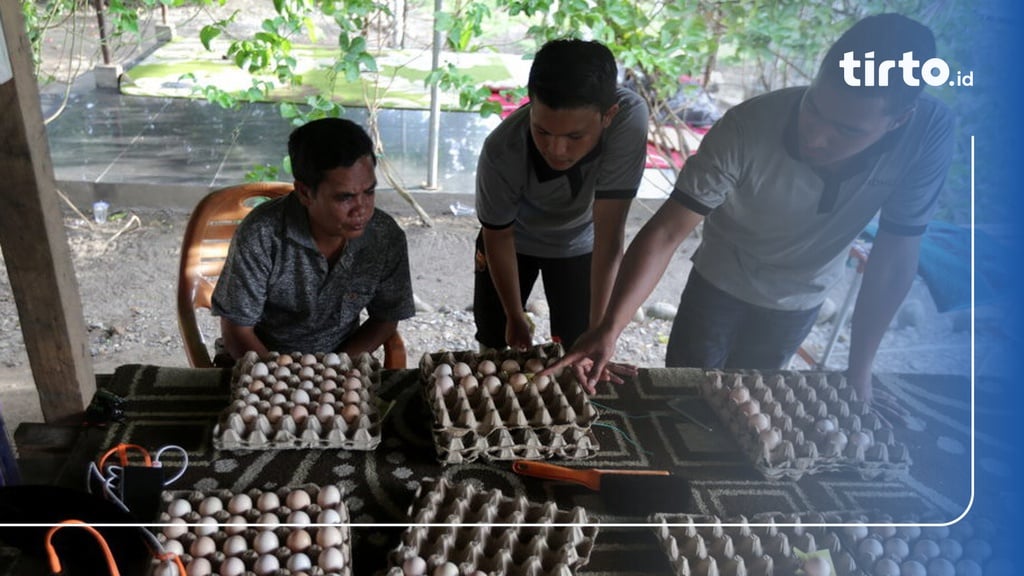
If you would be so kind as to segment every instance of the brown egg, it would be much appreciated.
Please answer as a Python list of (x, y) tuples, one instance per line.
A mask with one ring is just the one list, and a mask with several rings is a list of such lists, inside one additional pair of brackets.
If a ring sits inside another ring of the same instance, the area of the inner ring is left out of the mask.
[(194, 557), (204, 557), (213, 554), (216, 550), (216, 545), (213, 539), (209, 536), (201, 536), (192, 543), (189, 549), (189, 553)]
[(303, 510), (311, 504), (311, 498), (308, 492), (304, 490), (293, 490), (286, 496), (286, 506), (292, 510)]
[(289, 533), (286, 542), (287, 547), (293, 552), (302, 552), (308, 549), (312, 543), (312, 539), (307, 531), (303, 529), (297, 529)]
[(349, 425), (354, 424), (359, 418), (361, 414), (360, 407), (356, 404), (347, 404), (341, 411), (342, 416)]

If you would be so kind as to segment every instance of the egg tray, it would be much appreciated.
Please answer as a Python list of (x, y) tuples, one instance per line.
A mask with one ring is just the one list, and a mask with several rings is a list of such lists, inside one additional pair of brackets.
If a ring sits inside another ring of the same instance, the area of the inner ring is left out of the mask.
[[(490, 352), (480, 355), (470, 352), (453, 352), (425, 355), (420, 365), (427, 403), (434, 418), (432, 432), (439, 460), (447, 464), (470, 462), (480, 458), (497, 461), (520, 459), (545, 459), (549, 458), (582, 459), (594, 455), (600, 447), (590, 427), (599, 416), (585, 391), (566, 370), (558, 377), (535, 377), (535, 372), (561, 357), (561, 346), (552, 344), (533, 348), (527, 352)], [(513, 361), (516, 366), (503, 371), (502, 365)]]
[(379, 370), (374, 370), (372, 356), (363, 354), (353, 360), (345, 354), (283, 354), (273, 353), (262, 359), (250, 351), (235, 365), (231, 385), (231, 403), (221, 414), (214, 429), (214, 448), (222, 450), (330, 449), (374, 450), (381, 441), (381, 415), (375, 391), (379, 386)]
[[(512, 498), (497, 490), (483, 490), (470, 483), (453, 483), (446, 479), (424, 479), (408, 512), (411, 525), (404, 531), (400, 545), (389, 554), (389, 569), (385, 576), (417, 576), (443, 573), (445, 569), (454, 574), (477, 576), (560, 576), (573, 574), (588, 563), (599, 527), (580, 506), (568, 511), (557, 509), (553, 501), (541, 504), (528, 501), (525, 497)], [(413, 569), (417, 563), (421, 570)]]
[[(844, 521), (840, 514), (810, 513), (802, 516), (758, 515), (749, 520), (742, 516), (724, 521), (715, 516), (707, 516), (680, 514), (657, 514), (652, 517), (655, 532), (676, 576), (755, 576), (775, 574), (813, 576), (817, 573), (809, 563), (830, 562), (829, 571), (819, 573), (841, 576), (865, 576), (858, 567), (835, 528), (818, 526), (774, 526), (775, 523), (806, 524), (837, 523)], [(819, 550), (828, 550), (828, 559), (809, 559), (824, 556)], [(759, 526), (750, 524), (769, 524)]]
[[(765, 374), (755, 371), (709, 371), (701, 381), (701, 391), (718, 416), (728, 427), (757, 470), (770, 480), (785, 479), (799, 480), (805, 474), (833, 472), (855, 472), (865, 479), (890, 479), (907, 475), (912, 461), (906, 445), (895, 440), (892, 429), (864, 403), (860, 402), (842, 374), (787, 372)], [(765, 420), (755, 414), (764, 414)]]
[[(335, 485), (321, 486), (305, 484), (276, 490), (252, 490), (237, 494), (228, 490), (204, 491), (166, 491), (162, 493), (162, 509), (158, 522), (166, 526), (153, 529), (164, 550), (178, 554), (189, 574), (218, 574), (224, 576), (241, 576), (305, 574), (309, 576), (352, 576), (350, 518), (342, 489)], [(163, 564), (156, 567), (153, 576), (165, 576), (161, 571)], [(302, 528), (309, 524), (331, 524), (326, 526)], [(189, 503), (183, 513), (181, 501)], [(243, 503), (248, 496), (250, 506)], [(258, 527), (251, 524), (267, 524)]]

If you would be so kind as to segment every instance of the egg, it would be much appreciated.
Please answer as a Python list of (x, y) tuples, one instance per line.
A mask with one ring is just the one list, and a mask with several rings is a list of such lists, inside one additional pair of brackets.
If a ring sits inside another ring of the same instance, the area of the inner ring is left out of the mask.
[(460, 385), (464, 391), (468, 394), (473, 394), (477, 390), (479, 386), (479, 382), (476, 377), (470, 374), (462, 377), (460, 381)]
[(438, 378), (444, 376), (452, 376), (452, 367), (447, 364), (441, 364), (435, 368), (434, 372), (434, 376)]
[(437, 566), (432, 573), (433, 576), (459, 576), (458, 569), (456, 565), (450, 562), (446, 562)]
[(453, 389), (454, 385), (454, 380), (449, 376), (441, 376), (435, 379), (435, 385), (442, 395), (446, 395), (449, 391)]
[(358, 404), (361, 400), (360, 394), (358, 390), (348, 390), (343, 394), (342, 399), (343, 403), (348, 404)]
[(872, 562), (883, 554), (883, 547), (881, 542), (871, 536), (862, 540), (858, 544), (858, 550), (862, 556), (871, 560)]
[(944, 558), (938, 557), (929, 561), (927, 567), (929, 576), (955, 576), (956, 572), (954, 565), (951, 562)]
[(819, 435), (825, 436), (836, 429), (835, 423), (831, 420), (826, 418), (818, 420), (815, 424), (815, 429)]
[(900, 576), (901, 572), (900, 566), (893, 559), (885, 557), (887, 558), (882, 558), (876, 562), (871, 573), (875, 576)]
[(336, 396), (331, 392), (324, 392), (319, 395), (317, 401), (321, 404), (334, 404), (336, 401)]
[(169, 539), (176, 539), (187, 533), (188, 529), (185, 519), (179, 518), (172, 518), (162, 530), (163, 534)]
[(363, 385), (362, 381), (356, 377), (349, 377), (345, 379), (343, 387), (347, 390), (358, 390), (362, 389)]
[(261, 493), (257, 500), (257, 508), (262, 512), (271, 512), (276, 510), (280, 505), (280, 500), (278, 496), (275, 492), (268, 492), (270, 491)]
[(300, 363), (302, 367), (311, 366), (317, 362), (316, 355), (307, 353), (302, 355), (300, 359)]
[(513, 359), (507, 359), (501, 363), (500, 369), (504, 372), (510, 374), (515, 373), (520, 371), (520, 366), (518, 362)]
[(240, 558), (234, 557), (228, 557), (221, 565), (219, 572), (220, 576), (243, 576), (245, 572), (245, 567), (244, 563)]
[(204, 499), (199, 506), (199, 513), (205, 516), (212, 516), (223, 509), (223, 503), (219, 498), (210, 496)]
[(509, 379), (509, 384), (512, 388), (514, 392), (520, 392), (525, 389), (528, 382), (528, 378), (525, 373), (518, 373), (510, 374)]
[(416, 556), (405, 559), (402, 568), (404, 576), (425, 576), (427, 567), (426, 562), (422, 557)]
[(275, 393), (271, 395), (269, 401), (272, 406), (279, 406), (284, 404), (287, 400), (284, 394), (279, 392), (275, 392)]
[(251, 367), (250, 373), (253, 378), (262, 378), (268, 376), (270, 372), (267, 365), (262, 362), (257, 362)]
[(748, 425), (752, 428), (759, 434), (770, 428), (771, 422), (769, 417), (766, 414), (758, 412), (760, 413), (753, 414), (748, 417)]
[(321, 390), (324, 392), (331, 392), (335, 390), (339, 387), (337, 382), (333, 378), (337, 377), (334, 375), (329, 377), (325, 375), (325, 380), (321, 384)]
[[(168, 553), (172, 553), (178, 556), (182, 556), (185, 552), (182, 543), (176, 539), (171, 539), (163, 543), (163, 550)], [(180, 576), (176, 571), (172, 576)]]
[(871, 436), (862, 431), (856, 431), (858, 432), (853, 432), (848, 436), (849, 443), (856, 447), (866, 449), (872, 445), (872, 441)]
[(311, 524), (311, 518), (304, 510), (297, 510), (290, 513), (286, 520), (286, 524), (294, 526), (306, 526)]
[(232, 514), (244, 514), (252, 508), (252, 501), (251, 497), (243, 493), (232, 495), (228, 503), (228, 511)]
[(299, 405), (305, 405), (309, 403), (310, 399), (308, 392), (306, 390), (298, 389), (293, 392), (291, 396), (291, 401)]
[(280, 525), (280, 520), (277, 514), (272, 512), (267, 512), (259, 516), (256, 523), (264, 526), (267, 528), (272, 528)]
[(222, 527), (225, 533), (229, 535), (241, 534), (247, 527), (247, 521), (242, 515), (232, 515)]
[(756, 399), (751, 399), (739, 405), (740, 412), (749, 417), (752, 415), (760, 412), (760, 404)]
[(269, 554), (276, 550), (280, 544), (277, 535), (271, 530), (261, 530), (253, 540), (253, 549), (260, 554)]
[(493, 361), (488, 359), (480, 361), (477, 367), (478, 373), (482, 376), (487, 376), (493, 374), (497, 371), (497, 367)]
[(457, 379), (461, 379), (472, 374), (472, 370), (470, 368), (466, 363), (462, 362), (458, 362), (453, 365), (452, 370), (452, 376)]
[(302, 552), (309, 548), (312, 542), (312, 539), (307, 531), (302, 529), (297, 529), (290, 532), (286, 540), (286, 546), (293, 552)]
[(983, 576), (983, 571), (980, 565), (971, 559), (964, 558), (956, 563), (956, 576)]
[(927, 576), (927, 570), (923, 564), (915, 560), (910, 560), (902, 563), (900, 567), (901, 572), (901, 576)]
[(342, 409), (341, 414), (345, 421), (350, 425), (354, 424), (358, 419), (361, 413), (358, 405), (354, 404), (348, 404)]
[(202, 557), (198, 557), (189, 562), (186, 568), (186, 576), (210, 576), (213, 572), (212, 566), (209, 560)]
[(308, 492), (304, 490), (293, 490), (286, 496), (286, 506), (292, 510), (303, 510), (311, 504), (311, 498)]
[(248, 548), (247, 542), (243, 536), (237, 534), (228, 537), (223, 543), (222, 548), (223, 553), (227, 556), (237, 556), (245, 552)]
[(279, 379), (288, 378), (292, 373), (291, 369), (286, 366), (279, 366), (274, 372), (274, 376)]
[(204, 535), (196, 539), (191, 545), (188, 552), (194, 557), (204, 557), (213, 554), (216, 550), (216, 545), (213, 539), (209, 536)]
[(337, 524), (341, 522), (340, 514), (334, 509), (329, 508), (323, 510), (317, 515), (317, 524)]
[(744, 386), (737, 386), (730, 391), (729, 396), (730, 400), (736, 404), (740, 405), (746, 402), (750, 399), (750, 393), (748, 388)]
[(316, 409), (316, 416), (318, 420), (322, 423), (326, 423), (332, 419), (335, 414), (334, 407), (330, 404), (320, 404)]
[(892, 558), (897, 562), (902, 562), (909, 554), (909, 547), (906, 541), (898, 537), (891, 537), (884, 541), (884, 551), (885, 555)]
[(342, 536), (341, 532), (338, 528), (331, 526), (325, 526), (318, 529), (316, 535), (316, 544), (322, 548), (328, 548), (342, 545)]
[(206, 536), (215, 533), (218, 529), (218, 522), (213, 517), (202, 517), (194, 528), (193, 531), (200, 536)]
[(341, 491), (336, 485), (326, 485), (320, 489), (317, 495), (317, 504), (322, 508), (326, 508), (335, 506), (341, 502)]
[(342, 552), (337, 548), (325, 548), (320, 554), (318, 558), (318, 564), (320, 568), (327, 572), (343, 570), (346, 564), (346, 560)]
[(280, 568), (280, 563), (277, 557), (270, 554), (266, 554), (259, 557), (254, 566), (255, 571), (258, 576), (270, 576)]
[(863, 525), (855, 525), (844, 527), (843, 530), (847, 536), (854, 541), (860, 541), (868, 535), (868, 528)]
[(533, 380), (534, 384), (539, 392), (543, 393), (549, 386), (551, 382), (551, 378), (545, 374), (541, 376), (535, 376)]
[(294, 360), (290, 354), (280, 354), (276, 360), (277, 364), (280, 366), (287, 366), (292, 364)]
[(529, 358), (524, 364), (524, 371), (530, 373), (536, 373), (541, 371), (546, 367), (542, 359), (536, 358)]
[(312, 568), (312, 560), (304, 553), (297, 553), (291, 555), (288, 559), (286, 565), (287, 569), (293, 573), (307, 571)]
[(500, 379), (492, 374), (484, 377), (482, 384), (487, 391), (493, 396), (499, 391), (501, 387), (501, 383)]
[(186, 499), (175, 499), (168, 505), (167, 512), (173, 518), (179, 518), (184, 516), (192, 511), (192, 506)]
[(291, 409), (290, 414), (292, 418), (297, 424), (301, 424), (307, 419), (309, 412), (306, 406), (301, 404), (297, 404)]
[(848, 439), (845, 433), (840, 430), (836, 430), (829, 433), (827, 438), (830, 445), (833, 446), (836, 452), (840, 453), (844, 451), (848, 443)]
[(759, 438), (762, 445), (769, 450), (774, 450), (781, 442), (782, 438), (781, 431), (777, 428), (770, 428), (763, 431), (759, 434)]

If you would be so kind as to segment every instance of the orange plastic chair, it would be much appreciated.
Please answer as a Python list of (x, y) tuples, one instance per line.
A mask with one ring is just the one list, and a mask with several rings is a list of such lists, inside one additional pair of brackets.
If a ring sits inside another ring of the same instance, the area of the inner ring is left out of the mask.
[[(293, 189), (292, 183), (276, 182), (242, 184), (213, 191), (201, 200), (190, 216), (182, 244), (177, 295), (177, 307), (179, 326), (189, 363), (193, 367), (214, 367), (209, 347), (198, 325), (196, 311), (200, 309), (210, 310), (212, 294), (224, 264), (232, 236), (241, 220), (260, 202), (289, 194)], [(384, 344), (384, 368), (389, 369), (404, 369), (406, 365), (406, 349), (398, 330)]]

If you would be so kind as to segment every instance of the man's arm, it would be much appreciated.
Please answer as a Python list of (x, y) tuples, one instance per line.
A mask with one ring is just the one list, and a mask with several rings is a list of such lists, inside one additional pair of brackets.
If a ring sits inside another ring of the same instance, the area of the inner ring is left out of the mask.
[(222, 338), (225, 348), (232, 358), (236, 360), (240, 359), (247, 351), (255, 351), (261, 357), (265, 357), (269, 352), (266, 347), (256, 335), (253, 326), (241, 326), (236, 324), (222, 316), (220, 320)]
[(368, 319), (347, 339), (342, 344), (337, 351), (347, 353), (350, 357), (354, 357), (364, 352), (371, 354), (385, 343), (397, 330), (398, 321), (384, 321), (372, 319)]
[(590, 281), (591, 295), (589, 328), (596, 327), (600, 322), (607, 308), (614, 282), (623, 256), (625, 223), (630, 209), (631, 199), (598, 199), (593, 204), (594, 238)]
[(903, 236), (880, 231), (875, 240), (864, 273), (863, 282), (857, 299), (852, 322), (850, 354), (848, 364), (848, 377), (861, 400), (868, 401), (872, 400), (871, 377), (872, 364), (881, 341), (891, 321), (910, 288), (916, 275), (921, 236)]
[(668, 265), (677, 247), (704, 217), (672, 199), (666, 201), (654, 216), (644, 226), (630, 245), (622, 261), (609, 302), (608, 310), (597, 327), (582, 335), (569, 353), (544, 373), (584, 360), (589, 369), (585, 375), (580, 367), (576, 377), (591, 392), (614, 352), (615, 342), (636, 311), (654, 289)]
[(532, 345), (532, 337), (522, 304), (513, 225), (501, 229), (483, 228), (482, 233), (488, 269), (506, 316), (506, 344), (513, 348), (525, 348)]

